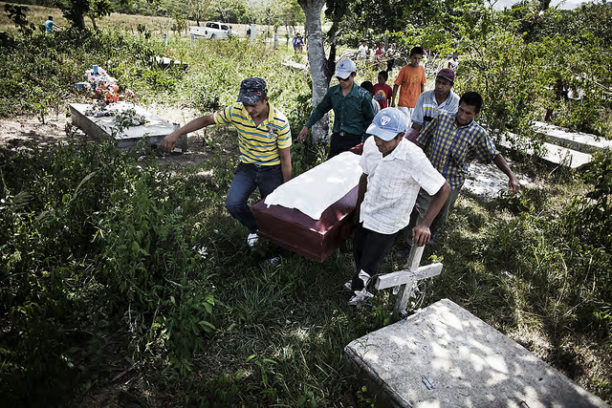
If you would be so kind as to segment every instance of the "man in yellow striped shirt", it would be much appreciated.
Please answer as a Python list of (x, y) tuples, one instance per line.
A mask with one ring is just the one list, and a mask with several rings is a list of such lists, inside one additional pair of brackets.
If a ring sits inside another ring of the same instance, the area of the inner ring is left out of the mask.
[(238, 131), (240, 161), (235, 172), (226, 201), (226, 207), (230, 214), (249, 229), (247, 244), (252, 247), (258, 241), (256, 220), (247, 203), (248, 198), (257, 187), (263, 199), (282, 183), (290, 180), (292, 170), (290, 150), (292, 141), (289, 123), (285, 115), (268, 102), (266, 82), (260, 78), (247, 78), (242, 81), (237, 102), (220, 111), (194, 119), (164, 138), (160, 146), (162, 150), (170, 152), (175, 146), (180, 136), (214, 124), (233, 124)]

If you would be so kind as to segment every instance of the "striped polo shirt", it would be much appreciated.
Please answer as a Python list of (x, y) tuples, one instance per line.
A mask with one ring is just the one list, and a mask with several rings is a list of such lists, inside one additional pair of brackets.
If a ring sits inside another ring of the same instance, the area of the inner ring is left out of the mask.
[(287, 119), (284, 114), (269, 104), (269, 117), (256, 126), (250, 115), (239, 101), (221, 111), (215, 112), (213, 116), (216, 124), (232, 124), (237, 128), (239, 135), (240, 162), (249, 163), (266, 166), (279, 165), (280, 161), (279, 149), (288, 148), (292, 144), (290, 127)]
[(415, 108), (412, 114), (412, 122), (423, 126), (424, 127), (442, 112), (453, 114), (456, 114), (458, 109), (459, 96), (450, 90), (448, 98), (438, 105), (435, 96), (435, 90), (430, 90), (420, 95)]
[(469, 163), (475, 159), (485, 163), (492, 161), (499, 153), (489, 136), (487, 131), (474, 121), (464, 126), (458, 127), (454, 115), (442, 112), (435, 118), (421, 131), (416, 141), (422, 145), (427, 156), (435, 168), (445, 177), (453, 191), (461, 188), (467, 175)]

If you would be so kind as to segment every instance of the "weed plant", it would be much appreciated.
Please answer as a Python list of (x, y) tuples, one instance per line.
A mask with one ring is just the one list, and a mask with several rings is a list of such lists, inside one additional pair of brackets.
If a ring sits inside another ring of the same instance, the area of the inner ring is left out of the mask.
[(181, 372), (188, 370), (192, 354), (204, 348), (206, 336), (215, 329), (210, 321), (215, 303), (208, 277), (210, 272), (195, 251), (194, 230), (184, 218), (180, 205), (193, 205), (182, 200), (184, 184), (170, 182), (152, 167), (136, 165), (136, 156), (119, 154), (113, 145), (70, 145), (47, 152), (37, 150), (3, 159), (1, 166), (2, 183), (0, 267), (3, 329), (2, 344), (2, 395), (17, 406), (65, 403), (74, 382), (91, 386), (105, 370), (99, 366), (109, 354), (121, 356), (135, 365), (153, 366), (163, 369), (170, 364)]

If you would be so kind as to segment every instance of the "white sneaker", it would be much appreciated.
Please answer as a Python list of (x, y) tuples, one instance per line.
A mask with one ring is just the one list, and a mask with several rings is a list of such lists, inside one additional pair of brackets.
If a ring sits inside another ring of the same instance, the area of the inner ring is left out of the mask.
[(345, 290), (349, 292), (352, 292), (352, 280), (350, 280), (346, 282), (343, 284), (344, 291)]
[(354, 294), (348, 302), (349, 307), (350, 306), (361, 306), (367, 303), (367, 300), (373, 297), (373, 293), (368, 292), (365, 288), (359, 291), (355, 291)]
[(259, 239), (257, 233), (249, 233), (246, 240), (248, 246), (252, 248), (253, 247), (258, 243)]
[(265, 260), (264, 262), (267, 264), (272, 265), (274, 266), (279, 264), (281, 262), (281, 258), (280, 256), (276, 256)]

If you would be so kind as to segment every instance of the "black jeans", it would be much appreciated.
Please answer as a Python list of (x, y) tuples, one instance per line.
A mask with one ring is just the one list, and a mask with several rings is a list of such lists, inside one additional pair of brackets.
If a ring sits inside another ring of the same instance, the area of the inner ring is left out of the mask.
[(355, 274), (352, 281), (352, 290), (359, 290), (363, 289), (363, 281), (357, 277), (361, 269), (371, 276), (377, 274), (380, 266), (385, 257), (391, 249), (397, 236), (399, 231), (393, 234), (383, 234), (364, 228), (362, 222), (357, 228), (354, 235), (353, 252), (355, 263)]
[(360, 144), (362, 140), (362, 135), (356, 135), (346, 134), (342, 135), (339, 133), (333, 133), (331, 137), (330, 144), (330, 148), (328, 158), (329, 159), (341, 153), (349, 150), (356, 145)]
[(260, 166), (253, 164), (248, 164), (240, 162), (235, 170), (234, 175), (226, 200), (226, 207), (230, 214), (241, 223), (248, 228), (251, 233), (256, 232), (257, 228), (256, 222), (253, 214), (247, 204), (249, 197), (256, 187), (258, 188), (262, 199), (264, 198), (282, 184), (283, 178), (280, 165), (268, 166)]

